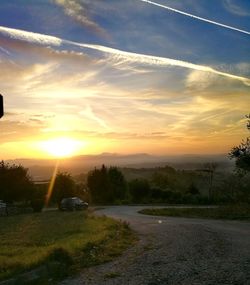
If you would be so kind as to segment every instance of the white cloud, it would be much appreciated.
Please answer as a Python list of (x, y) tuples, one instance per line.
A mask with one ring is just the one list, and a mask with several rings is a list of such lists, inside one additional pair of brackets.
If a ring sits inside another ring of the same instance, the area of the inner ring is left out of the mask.
[[(232, 89), (230, 90), (235, 89), (236, 86), (235, 81), (231, 81), (229, 77), (226, 77), (218, 76), (218, 74), (214, 73), (203, 72), (198, 70), (193, 70), (187, 75), (185, 84), (188, 89), (192, 91), (215, 90), (219, 90)], [(249, 63), (237, 63), (239, 64), (235, 64), (228, 67), (229, 68), (233, 71), (242, 74), (247, 74), (249, 71)], [(244, 82), (246, 86), (250, 86), (250, 81), (248, 79)]]
[(110, 129), (108, 125), (107, 125), (105, 121), (95, 114), (91, 107), (88, 105), (83, 111), (79, 112), (79, 114), (84, 116), (91, 120), (92, 120), (96, 121), (99, 125), (105, 129)]
[(97, 23), (92, 20), (89, 14), (88, 9), (88, 1), (84, 0), (81, 1), (77, 0), (54, 0), (54, 3), (63, 8), (65, 14), (69, 16), (82, 25), (86, 28), (89, 28), (95, 32), (100, 34), (105, 35), (106, 33)]
[(65, 40), (55, 37), (40, 34), (31, 32), (8, 28), (0, 26), (0, 34), (8, 37), (12, 39), (24, 41), (35, 44), (58, 46), (61, 46), (62, 44), (76, 46), (85, 49), (91, 49), (96, 51), (100, 51), (102, 54), (106, 54), (110, 56), (117, 61), (123, 61), (123, 63), (129, 63), (142, 64), (159, 67), (175, 66), (180, 67), (212, 73), (243, 82), (246, 85), (250, 86), (250, 79), (245, 77), (239, 76), (225, 72), (219, 71), (211, 67), (202, 65), (195, 64), (188, 62), (180, 60), (163, 57), (128, 52), (120, 50), (98, 45), (93, 45), (89, 44), (81, 43)]
[(199, 71), (195, 70), (191, 72), (190, 72), (187, 77), (186, 80), (186, 87), (192, 90), (203, 90), (208, 88), (215, 84), (215, 83), (219, 81), (219, 77), (215, 74), (211, 73), (206, 73)]
[(33, 44), (37, 44), (45, 46), (53, 45), (54, 46), (59, 46), (62, 44), (63, 40), (57, 37), (35, 33), (27, 31), (16, 29), (9, 28), (0, 26), (0, 33), (4, 36), (11, 39), (18, 40), (31, 43)]

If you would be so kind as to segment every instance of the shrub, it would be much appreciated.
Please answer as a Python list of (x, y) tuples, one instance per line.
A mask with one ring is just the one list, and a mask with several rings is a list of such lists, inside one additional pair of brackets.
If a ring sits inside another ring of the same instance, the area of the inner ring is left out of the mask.
[(69, 252), (63, 248), (61, 247), (57, 247), (59, 248), (54, 248), (49, 255), (48, 258), (49, 261), (54, 261), (58, 262), (62, 264), (68, 265), (72, 265), (73, 264), (73, 260)]
[(44, 204), (45, 204), (43, 199), (35, 199), (31, 201), (31, 206), (34, 212), (41, 212), (44, 206)]
[(194, 183), (191, 183), (189, 187), (188, 188), (187, 193), (192, 195), (196, 195), (200, 194), (199, 190)]

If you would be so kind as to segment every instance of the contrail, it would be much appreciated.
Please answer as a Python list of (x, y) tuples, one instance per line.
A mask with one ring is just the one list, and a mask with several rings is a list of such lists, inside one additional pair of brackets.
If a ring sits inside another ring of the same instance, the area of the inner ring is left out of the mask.
[(75, 42), (55, 37), (42, 34), (15, 29), (0, 26), (0, 35), (16, 40), (24, 41), (33, 44), (37, 44), (42, 45), (47, 47), (48, 45), (58, 47), (62, 46), (63, 44), (75, 46), (85, 49), (90, 49), (102, 52), (100, 53), (111, 55), (113, 59), (118, 61), (121, 60), (131, 63), (134, 63), (161, 67), (168, 66), (175, 66), (201, 71), (208, 72), (219, 75), (229, 78), (241, 81), (246, 85), (250, 86), (250, 79), (245, 77), (239, 76), (225, 72), (220, 71), (208, 66), (194, 64), (189, 62), (169, 58), (128, 52), (103, 46)]
[(74, 44), (80, 46), (96, 50), (116, 56), (117, 59), (124, 59), (129, 62), (134, 63), (138, 63), (157, 66), (177, 66), (200, 71), (208, 72), (226, 77), (233, 79), (241, 80), (246, 85), (250, 86), (250, 79), (243, 77), (224, 72), (219, 71), (208, 66), (199, 65), (179, 60), (162, 57), (155, 56), (142, 54), (133, 53), (120, 50), (102, 46), (97, 45), (83, 44), (74, 42)]
[(182, 11), (177, 9), (172, 8), (168, 6), (157, 3), (152, 1), (146, 0), (138, 0), (142, 2), (143, 2), (160, 7), (171, 11), (177, 13), (193, 18), (198, 20), (212, 24), (218, 26), (232, 30), (243, 33), (249, 35), (250, 35), (250, 32), (245, 30), (244, 30), (234, 27), (218, 22), (210, 20), (206, 18), (201, 17), (188, 13)]

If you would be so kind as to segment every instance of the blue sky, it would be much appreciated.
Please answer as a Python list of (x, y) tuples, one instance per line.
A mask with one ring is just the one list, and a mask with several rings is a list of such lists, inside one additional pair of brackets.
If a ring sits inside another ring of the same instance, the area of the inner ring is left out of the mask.
[[(153, 3), (137, 0), (63, 0), (17, 1), (1, 0), (0, 5), (0, 92), (4, 95), (6, 115), (0, 122), (2, 130), (0, 155), (4, 158), (15, 157), (41, 157), (45, 155), (40, 147), (40, 142), (60, 137), (68, 137), (83, 143), (77, 153), (120, 152), (145, 152), (161, 154), (178, 153), (225, 153), (247, 133), (244, 127), (244, 115), (249, 113), (250, 65), (250, 2), (245, 0), (182, 0), (158, 0)], [(216, 22), (212, 24), (154, 5), (155, 3)], [(224, 24), (239, 30), (223, 28), (218, 24)], [(58, 40), (51, 39), (46, 36), (54, 36)]]

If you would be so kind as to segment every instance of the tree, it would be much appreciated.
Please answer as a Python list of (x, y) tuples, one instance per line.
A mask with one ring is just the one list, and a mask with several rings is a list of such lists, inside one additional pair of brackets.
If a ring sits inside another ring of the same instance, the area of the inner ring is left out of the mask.
[(108, 171), (109, 182), (110, 190), (111, 195), (114, 200), (120, 200), (125, 199), (127, 190), (127, 184), (125, 179), (121, 171), (116, 167), (110, 167)]
[(6, 164), (3, 160), (0, 163), (0, 199), (11, 203), (15, 201), (27, 201), (31, 199), (32, 193), (34, 189), (34, 185), (28, 173), (28, 169), (27, 169), (20, 165), (14, 165)]
[(177, 177), (179, 173), (172, 167), (171, 167), (167, 165), (164, 167), (156, 168), (156, 171), (153, 173), (151, 181), (152, 185), (157, 188), (166, 189), (171, 189), (175, 188), (176, 180)]
[(53, 202), (55, 202), (59, 204), (63, 198), (68, 198), (74, 196), (75, 196), (75, 192), (76, 186), (74, 181), (70, 174), (65, 172), (66, 173), (58, 173), (56, 177), (51, 198)]
[(125, 179), (121, 171), (116, 167), (106, 168), (104, 164), (101, 169), (95, 169), (88, 174), (87, 180), (87, 184), (90, 194), (92, 202), (97, 203), (113, 203), (115, 200), (124, 199), (126, 195), (126, 190), (127, 188)]
[[(237, 168), (237, 169), (245, 171), (250, 171), (250, 137), (247, 137), (246, 139), (241, 142), (241, 144), (232, 148), (229, 154), (229, 156), (231, 159), (235, 159), (235, 164)], [(246, 115), (247, 121), (247, 128), (250, 132), (250, 114), (248, 115)]]
[(164, 189), (168, 188), (170, 183), (170, 179), (168, 174), (164, 174), (159, 172), (154, 172), (152, 176), (152, 184), (155, 186), (159, 188)]
[(141, 202), (150, 195), (150, 187), (149, 182), (145, 179), (135, 179), (129, 182), (129, 190), (130, 194), (132, 197), (133, 202), (138, 203), (136, 202)]
[(96, 169), (96, 168), (92, 171), (88, 173), (87, 181), (87, 185), (89, 190), (92, 202), (97, 203), (105, 203), (109, 202), (110, 198), (109, 184), (108, 181), (107, 169), (104, 164), (101, 169)]

